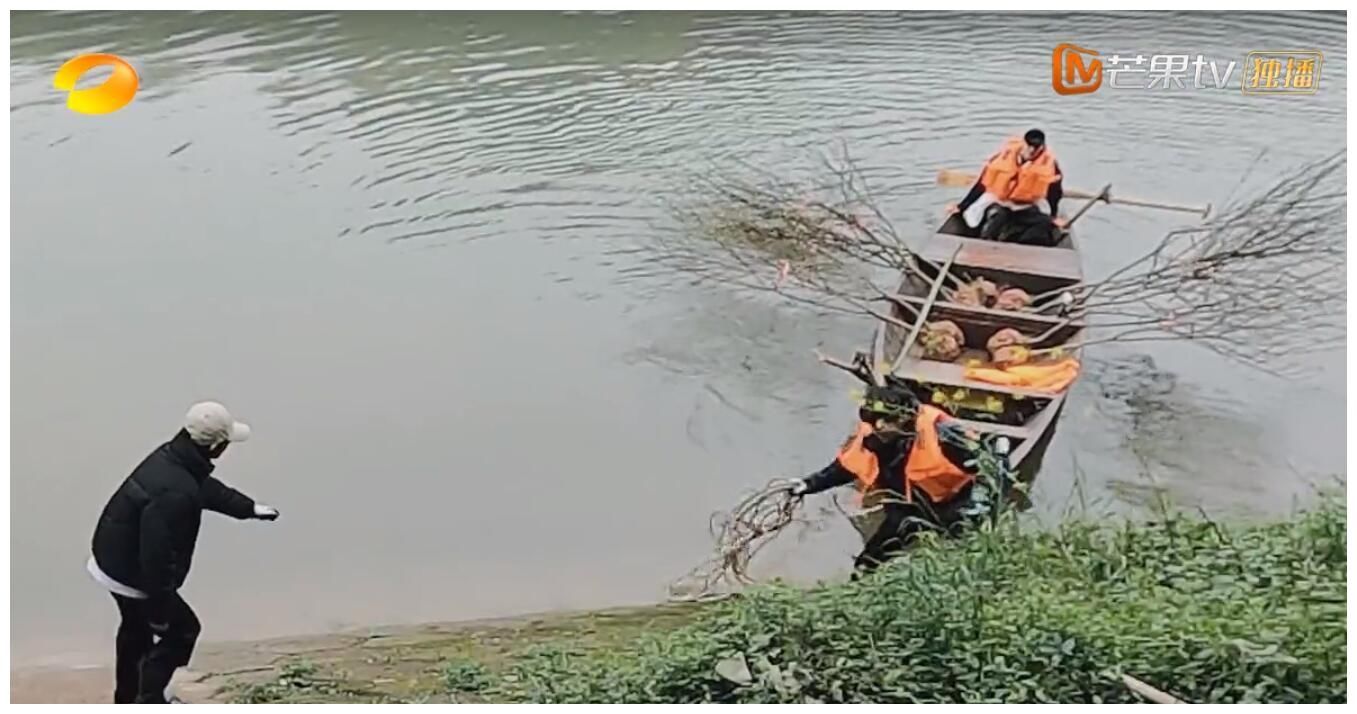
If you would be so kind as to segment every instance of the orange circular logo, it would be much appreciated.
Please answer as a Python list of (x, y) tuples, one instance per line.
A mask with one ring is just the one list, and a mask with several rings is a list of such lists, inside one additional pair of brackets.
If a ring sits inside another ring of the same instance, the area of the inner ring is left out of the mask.
[[(131, 102), (139, 86), (139, 78), (132, 66), (120, 57), (104, 53), (78, 55), (62, 65), (54, 76), (54, 87), (68, 92), (67, 107), (78, 113), (96, 115), (114, 112)], [(78, 79), (91, 69), (107, 65), (112, 66), (114, 72), (102, 85), (88, 89), (75, 89)]]

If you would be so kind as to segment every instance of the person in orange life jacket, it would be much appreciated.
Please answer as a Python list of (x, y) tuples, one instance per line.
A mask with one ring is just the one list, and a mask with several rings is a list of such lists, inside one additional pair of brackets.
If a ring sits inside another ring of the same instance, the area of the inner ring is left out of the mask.
[[(987, 161), (978, 179), (960, 203), (949, 207), (949, 212), (960, 212), (969, 229), (978, 229), (978, 237), (1034, 245), (1054, 245), (1065, 225), (1064, 219), (1058, 218), (1058, 208), (1063, 195), (1063, 179), (1059, 164), (1046, 143), (1045, 135), (1040, 129), (1032, 129), (1022, 137), (1008, 140), (1002, 148)], [(1038, 205), (1043, 199), (1048, 206), (1044, 213)]]
[(854, 483), (864, 492), (891, 496), (883, 499), (883, 522), (868, 539), (853, 565), (860, 572), (869, 572), (901, 551), (931, 524), (947, 530), (959, 520), (956, 506), (967, 501), (973, 479), (957, 466), (970, 457), (963, 448), (937, 438), (936, 424), (944, 413), (932, 406), (920, 406), (906, 388), (891, 386), (869, 387), (865, 405), (859, 410), (859, 427), (830, 465), (801, 480), (793, 482), (791, 490), (794, 495), (808, 495)]
[(122, 618), (116, 636), (115, 703), (165, 703), (173, 701), (167, 690), (175, 669), (188, 664), (202, 625), (178, 591), (187, 579), (204, 509), (239, 519), (276, 520), (279, 511), (257, 502), (212, 477), (213, 461), (221, 456), (230, 443), (247, 440), (250, 427), (234, 420), (224, 406), (210, 401), (191, 406), (184, 424), (175, 437), (152, 452), (128, 476), (106, 505), (96, 526), (87, 568), (93, 579), (112, 594)]

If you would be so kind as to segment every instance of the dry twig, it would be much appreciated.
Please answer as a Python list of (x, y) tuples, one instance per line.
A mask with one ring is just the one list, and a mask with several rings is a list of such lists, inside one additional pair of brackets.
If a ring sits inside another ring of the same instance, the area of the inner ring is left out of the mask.
[[(1151, 251), (1102, 280), (1070, 289), (1078, 313), (1094, 334), (1085, 344), (1113, 341), (1190, 340), (1243, 363), (1272, 372), (1293, 370), (1295, 356), (1340, 346), (1344, 341), (1345, 249), (1342, 237), (1346, 223), (1345, 156), (1340, 152), (1287, 175), (1258, 197), (1234, 204), (1206, 225), (1170, 231)], [(1049, 305), (1063, 290), (1036, 298)]]
[(753, 558), (788, 526), (803, 519), (797, 515), (803, 500), (790, 492), (791, 481), (775, 480), (759, 491), (747, 496), (730, 513), (713, 515), (710, 529), (716, 542), (714, 556), (670, 585), (670, 595), (673, 600), (701, 601), (725, 597), (729, 592), (722, 585), (742, 586), (750, 584), (749, 567)]

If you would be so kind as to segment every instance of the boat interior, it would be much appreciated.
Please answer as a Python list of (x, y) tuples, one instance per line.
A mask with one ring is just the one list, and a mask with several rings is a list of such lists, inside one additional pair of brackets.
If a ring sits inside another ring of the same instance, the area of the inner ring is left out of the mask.
[[(915, 248), (922, 275), (906, 274), (890, 314), (906, 326), (884, 323), (878, 331), (874, 348), (876, 363), (888, 365), (894, 379), (909, 386), (923, 402), (941, 405), (955, 416), (990, 433), (1000, 433), (1022, 441), (1041, 435), (1063, 401), (1063, 395), (971, 380), (965, 376), (967, 365), (988, 363), (990, 357), (984, 346), (995, 333), (1004, 328), (1013, 328), (1030, 337), (1045, 336), (1029, 346), (1035, 350), (1077, 343), (1085, 326), (1080, 320), (1051, 312), (1006, 310), (948, 301), (944, 290), (930, 300), (939, 267), (949, 265), (948, 274), (964, 282), (982, 277), (1001, 287), (1020, 287), (1033, 296), (1057, 292), (1083, 280), (1076, 243), (1067, 232), (1054, 247), (1031, 246), (962, 237), (950, 232), (966, 228), (955, 215), (935, 234)], [(965, 347), (959, 357), (949, 362), (924, 358), (917, 342), (904, 354), (900, 352), (919, 311), (927, 308), (927, 321), (949, 320), (962, 330)]]

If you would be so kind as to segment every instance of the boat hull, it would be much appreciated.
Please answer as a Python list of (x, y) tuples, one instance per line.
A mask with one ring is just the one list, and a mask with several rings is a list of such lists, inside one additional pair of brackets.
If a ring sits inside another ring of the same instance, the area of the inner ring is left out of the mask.
[[(1075, 237), (1066, 233), (1054, 247), (1013, 245), (960, 235), (971, 230), (954, 214), (940, 227), (939, 232), (914, 251), (924, 259), (918, 272), (905, 272), (898, 293), (908, 299), (915, 310), (926, 310), (929, 320), (949, 319), (961, 326), (969, 349), (960, 360), (988, 361), (988, 355), (980, 347), (998, 330), (1011, 326), (1030, 336), (1050, 333), (1049, 338), (1033, 347), (1070, 347), (1070, 353), (1077, 356), (1083, 328), (1082, 322), (1065, 317), (1003, 311), (952, 303), (941, 298), (928, 302), (939, 266), (951, 261), (950, 274), (967, 279), (982, 276), (1000, 285), (1018, 286), (1035, 295), (1082, 282), (1082, 272)], [(1066, 402), (1066, 393), (1051, 394), (979, 382), (966, 378), (964, 365), (924, 360), (916, 346), (903, 350), (917, 314), (896, 304), (891, 311), (900, 324), (881, 322), (873, 339), (873, 363), (884, 369), (893, 381), (908, 386), (922, 402), (939, 406), (976, 432), (1008, 437), (1011, 445), (1010, 459), (1019, 481), (1030, 484), (1036, 481)]]

